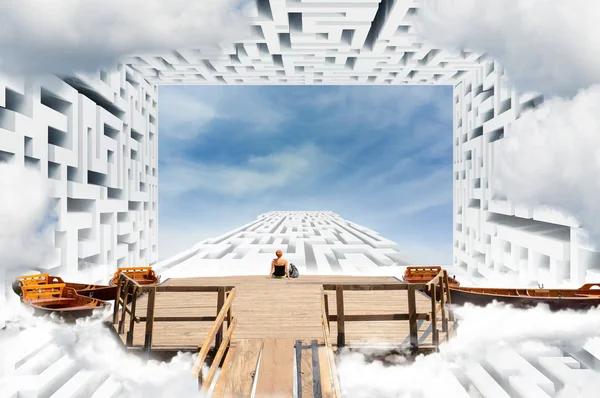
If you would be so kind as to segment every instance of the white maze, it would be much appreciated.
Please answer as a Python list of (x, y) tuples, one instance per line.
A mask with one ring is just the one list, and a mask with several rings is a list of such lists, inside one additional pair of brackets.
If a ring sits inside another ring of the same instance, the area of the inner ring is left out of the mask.
[[(60, 274), (92, 271), (102, 280), (118, 266), (154, 264), (166, 275), (241, 273), (264, 274), (276, 248), (283, 247), (286, 256), (305, 273), (370, 273), (403, 263), (402, 250), (370, 230), (347, 222), (332, 213), (269, 213), (231, 233), (206, 241), (158, 265), (157, 219), (158, 175), (158, 86), (164, 84), (313, 84), (452, 85), (454, 118), (454, 265), (467, 272), (487, 276), (500, 273), (523, 277), (549, 285), (564, 282), (580, 283), (600, 279), (600, 255), (585, 244), (579, 226), (549, 210), (520, 207), (506, 198), (493, 197), (493, 155), (520, 115), (538, 106), (543, 100), (539, 95), (516, 93), (499, 65), (485, 56), (468, 51), (452, 53), (419, 41), (412, 27), (421, 2), (417, 0), (287, 0), (257, 0), (257, 7), (248, 16), (253, 36), (242, 42), (220, 47), (130, 55), (115, 70), (98, 72), (95, 76), (76, 75), (62, 80), (53, 76), (28, 81), (0, 75), (0, 160), (39, 169), (51, 181), (54, 208), (59, 219), (54, 232), (55, 260), (38, 268)], [(87, 396), (110, 397), (121, 388), (111, 377), (75, 368), (68, 355), (40, 337), (31, 341), (23, 334), (17, 340), (4, 340), (0, 396), (55, 397)], [(600, 367), (600, 348), (596, 342), (573, 350), (554, 350), (541, 357), (527, 358), (507, 351), (509, 366), (499, 366), (500, 360), (475, 366), (458, 375), (456, 389), (469, 390), (473, 386), (487, 397), (553, 397), (564, 383)], [(6, 277), (0, 267), (0, 307), (5, 299)], [(22, 383), (4, 383), (18, 376)]]
[(398, 85), (442, 84), (454, 86), (454, 264), (467, 272), (487, 276), (496, 272), (523, 277), (549, 285), (562, 282), (580, 283), (600, 278), (600, 254), (585, 245), (578, 226), (551, 211), (518, 206), (504, 198), (492, 197), (494, 150), (511, 131), (511, 124), (523, 113), (539, 105), (543, 99), (535, 94), (520, 95), (514, 91), (499, 65), (485, 56), (465, 50), (456, 54), (418, 41), (413, 25), (421, 3), (416, 0), (359, 0), (342, 2), (258, 0), (247, 16), (253, 36), (242, 42), (210, 48), (165, 51), (161, 53), (130, 55), (114, 71), (101, 71), (94, 76), (52, 77), (31, 82), (12, 77), (0, 76), (0, 160), (37, 168), (52, 181), (58, 221), (54, 238), (57, 253), (55, 261), (39, 266), (57, 273), (94, 269), (101, 279), (118, 266), (154, 264), (158, 257), (157, 226), (158, 153), (157, 86), (165, 84), (384, 84)]
[(189, 250), (157, 264), (157, 269), (163, 277), (186, 277), (212, 275), (268, 275), (276, 250), (282, 250), (286, 259), (298, 267), (301, 274), (345, 274), (356, 275), (367, 274), (398, 273), (397, 267), (404, 264), (402, 253), (397, 250), (397, 244), (364, 227), (346, 220), (331, 211), (274, 211), (259, 216), (256, 221), (216, 238), (206, 239)]

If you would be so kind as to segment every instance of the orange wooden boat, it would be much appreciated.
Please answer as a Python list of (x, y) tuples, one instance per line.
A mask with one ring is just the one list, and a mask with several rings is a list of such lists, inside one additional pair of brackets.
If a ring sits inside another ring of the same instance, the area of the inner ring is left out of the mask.
[(34, 309), (34, 315), (41, 316), (54, 313), (67, 320), (71, 320), (92, 315), (94, 310), (99, 309), (108, 308), (111, 304), (107, 302), (77, 294), (76, 290), (70, 287), (67, 287), (65, 283), (55, 283), (57, 284), (27, 285), (22, 286), (21, 301)]
[(66, 287), (74, 289), (79, 295), (98, 299), (103, 301), (108, 300), (115, 300), (117, 292), (116, 286), (98, 285), (94, 285), (79, 283), (65, 282), (62, 278), (44, 273), (46, 274), (37, 274), (21, 276), (14, 281), (12, 285), (12, 289), (17, 295), (21, 295), (23, 286), (34, 285), (65, 284)]
[(120, 268), (114, 273), (113, 277), (109, 283), (112, 286), (117, 286), (118, 282), (119, 275), (123, 274), (129, 277), (139, 284), (145, 286), (149, 286), (158, 285), (160, 282), (160, 276), (157, 276), (154, 270), (152, 270), (152, 267), (127, 267), (125, 268)]
[[(495, 301), (512, 305), (518, 308), (527, 308), (542, 304), (548, 305), (551, 311), (569, 309), (580, 310), (592, 308), (600, 305), (600, 289), (593, 289), (593, 287), (600, 287), (599, 283), (586, 284), (577, 289), (531, 289), (471, 287), (461, 287), (458, 281), (454, 278), (448, 277), (451, 304), (462, 305), (469, 303), (479, 306), (487, 306)], [(406, 283), (428, 283), (442, 270), (438, 265), (428, 267), (407, 267), (403, 278)], [(440, 297), (440, 289), (437, 285), (436, 297)]]
[(548, 305), (551, 311), (556, 311), (568, 309), (579, 310), (589, 309), (600, 305), (600, 289), (592, 289), (600, 286), (597, 282), (584, 285), (577, 289), (526, 289), (504, 288), (479, 288), (450, 286), (450, 295), (452, 304), (459, 305), (463, 305), (469, 303), (480, 306), (485, 306), (495, 301), (512, 305), (519, 308), (526, 308), (533, 307), (539, 304), (544, 304)]
[[(443, 267), (437, 266), (410, 266), (406, 268), (403, 279), (405, 283), (419, 284), (423, 283), (427, 283), (440, 273)], [(453, 277), (448, 277), (448, 286), (458, 286), (461, 284)]]

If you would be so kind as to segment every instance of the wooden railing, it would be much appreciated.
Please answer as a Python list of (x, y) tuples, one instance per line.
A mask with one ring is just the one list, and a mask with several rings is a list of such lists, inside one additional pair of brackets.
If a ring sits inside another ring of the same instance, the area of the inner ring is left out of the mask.
[(333, 398), (340, 398), (342, 397), (335, 359), (331, 345), (330, 338), (330, 331), (328, 318), (327, 303), (327, 297), (322, 291), (322, 319), (324, 334), (324, 340), (327, 350), (327, 360), (329, 367), (329, 372), (332, 383)]
[[(233, 300), (235, 289), (231, 286), (147, 286), (141, 285), (131, 278), (124, 274), (120, 274), (117, 283), (117, 295), (115, 301), (112, 323), (118, 325), (117, 330), (119, 335), (124, 334), (128, 315), (129, 326), (127, 331), (126, 346), (131, 347), (133, 343), (134, 332), (136, 323), (145, 322), (144, 351), (151, 352), (154, 322), (187, 322), (212, 321), (219, 324), (211, 338), (215, 338), (215, 346), (220, 346), (223, 339), (223, 322), (225, 318), (229, 329), (233, 321), (231, 303), (226, 307), (226, 295), (228, 300)], [(155, 316), (156, 292), (217, 292), (216, 316)], [(145, 316), (136, 316), (137, 301), (144, 294), (148, 295)]]
[[(193, 367), (192, 373), (198, 380), (198, 384), (202, 392), (206, 393), (212, 382), (220, 363), (231, 340), (233, 332), (237, 323), (237, 318), (231, 318), (231, 312), (233, 300), (237, 289), (233, 288), (229, 292), (227, 298), (222, 305), (213, 325), (206, 337), (204, 343), (199, 347), (200, 351)], [(202, 368), (212, 341), (215, 338), (215, 348), (218, 348), (205, 380), (202, 379)], [(223, 323), (226, 317), (228, 324), (226, 333), (224, 338), (222, 337)]]
[[(449, 338), (449, 320), (453, 321), (452, 317), (452, 313), (448, 311), (447, 305), (451, 305), (451, 300), (449, 287), (448, 274), (446, 270), (441, 270), (433, 279), (426, 284), (431, 300), (431, 321), (432, 339), (433, 345), (437, 347), (439, 344), (439, 332), (437, 328), (437, 315), (441, 313), (442, 330)], [(438, 304), (438, 293), (440, 302)]]
[[(443, 270), (429, 283), (413, 284), (398, 283), (392, 284), (324, 284), (324, 308), (326, 325), (326, 330), (330, 331), (330, 322), (337, 322), (337, 347), (344, 347), (346, 343), (345, 323), (355, 321), (409, 321), (409, 340), (411, 348), (415, 350), (419, 347), (418, 329), (417, 320), (432, 321), (432, 342), (436, 349), (439, 344), (439, 334), (437, 328), (437, 316), (441, 313), (443, 331), (448, 334), (448, 315), (446, 304), (450, 303), (447, 271)], [(354, 315), (345, 313), (344, 300), (344, 291), (407, 291), (408, 311), (388, 314), (368, 314)], [(429, 292), (431, 304), (431, 311), (418, 314), (416, 303), (416, 291)], [(325, 291), (336, 291), (336, 315), (330, 315), (328, 297)], [(441, 303), (437, 302), (436, 286), (441, 290)]]

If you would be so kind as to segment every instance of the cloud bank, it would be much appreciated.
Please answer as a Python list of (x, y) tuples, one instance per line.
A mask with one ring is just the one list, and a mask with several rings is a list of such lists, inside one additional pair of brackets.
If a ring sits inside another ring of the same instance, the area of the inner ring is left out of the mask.
[(521, 91), (533, 91), (548, 95), (573, 96), (580, 90), (600, 82), (600, 54), (597, 50), (600, 46), (600, 2), (592, 0), (574, 0), (566, 2), (558, 0), (426, 0), (423, 4), (417, 26), (420, 34), (430, 42), (445, 49), (460, 50), (465, 49), (488, 54), (506, 68), (508, 77)]
[(54, 225), (48, 224), (50, 206), (49, 191), (50, 187), (46, 179), (37, 171), (14, 165), (0, 163), (0, 271), (20, 268), (21, 269), (38, 267), (42, 261), (46, 260), (52, 249), (52, 244), (46, 232)]
[(495, 177), (498, 190), (513, 201), (530, 206), (549, 206), (577, 218), (583, 227), (590, 231), (590, 236), (595, 242), (600, 242), (600, 206), (597, 199), (600, 195), (600, 107), (600, 84), (579, 93), (572, 101), (559, 98), (550, 99), (533, 112), (526, 113), (511, 127), (510, 134), (496, 144), (495, 169)]
[[(368, 352), (344, 352), (339, 358), (338, 368), (343, 396), (351, 398), (377, 397), (382, 398), (414, 397), (425, 398), (447, 395), (455, 397), (486, 396), (484, 388), (495, 382), (511, 396), (528, 396), (537, 386), (542, 385), (548, 396), (592, 398), (597, 396), (597, 390), (600, 386), (600, 371), (573, 369), (566, 382), (553, 380), (540, 381), (544, 373), (555, 376), (547, 365), (548, 357), (563, 357), (563, 352), (576, 349), (585, 344), (600, 345), (598, 334), (600, 309), (595, 309), (588, 312), (571, 312), (552, 313), (544, 306), (529, 310), (520, 310), (507, 306), (496, 304), (485, 308), (469, 306), (457, 308), (455, 314), (460, 321), (456, 336), (448, 342), (441, 345), (439, 353), (418, 357), (414, 363), (408, 364), (397, 358), (398, 365), (386, 366), (381, 362), (368, 362)], [(498, 375), (494, 378), (485, 379), (474, 377), (475, 373), (482, 366)], [(517, 380), (521, 374), (523, 379)]]
[(2, 51), (0, 58), (0, 69), (8, 73), (23, 74), (55, 73), (68, 74), (74, 71), (93, 72), (102, 67), (114, 67), (119, 58), (134, 53), (169, 51), (178, 48), (199, 48), (239, 39), (247, 34), (246, 24), (240, 12), (241, 0), (199, 0), (190, 2), (186, 0), (107, 0), (99, 2), (94, 0), (57, 0), (53, 1), (37, 0), (0, 0), (0, 47)]

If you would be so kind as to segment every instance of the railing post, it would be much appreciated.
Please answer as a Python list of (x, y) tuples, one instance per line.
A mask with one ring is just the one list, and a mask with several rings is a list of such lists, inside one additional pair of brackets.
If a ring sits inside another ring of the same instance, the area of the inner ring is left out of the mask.
[(337, 344), (338, 348), (345, 347), (345, 317), (344, 313), (343, 290), (343, 285), (336, 285), (336, 293), (337, 315), (337, 329), (338, 333)]
[(418, 332), (417, 323), (416, 308), (416, 304), (415, 285), (408, 285), (408, 296), (409, 318), (410, 344), (413, 350), (418, 348)]
[[(226, 317), (227, 325), (227, 327), (228, 329), (232, 322), (232, 306), (234, 305), (231, 305), (228, 309)], [(226, 297), (228, 297), (230, 293), (231, 295), (231, 290), (229, 290), (228, 292), (227, 290)]]
[(119, 302), (120, 304), (119, 299), (121, 296), (122, 281), (120, 275), (117, 282), (117, 287), (115, 301), (113, 312), (113, 325), (117, 324), (118, 318)]
[(133, 287), (132, 298), (130, 318), (130, 322), (129, 329), (127, 333), (126, 345), (128, 346), (132, 346), (133, 344), (134, 331), (135, 321), (135, 315), (137, 299), (138, 292), (138, 288), (139, 287), (135, 286)]
[(127, 307), (127, 299), (128, 293), (130, 286), (130, 282), (127, 278), (124, 284), (124, 290), (121, 317), (119, 321), (118, 332), (118, 334), (124, 334), (125, 319)]
[[(222, 286), (218, 288), (217, 306), (217, 310), (216, 315), (220, 313), (225, 301), (225, 288), (226, 287)], [(218, 329), (215, 338), (215, 347), (217, 350), (219, 346), (220, 347), (223, 337), (223, 324), (222, 322)]]
[(431, 320), (432, 340), (433, 345), (437, 347), (439, 344), (439, 337), (437, 329), (437, 285), (435, 284), (430, 285), (431, 293), (430, 291), (431, 297), (431, 311), (432, 316)]
[(147, 304), (147, 315), (145, 332), (144, 347), (144, 351), (148, 353), (151, 351), (154, 320), (155, 301), (156, 295), (156, 287), (150, 287)]
[(443, 269), (443, 273), (442, 278), (440, 285), (441, 293), (440, 301), (441, 300), (442, 324), (442, 329), (444, 333), (448, 334), (448, 321), (446, 311), (446, 303), (447, 295), (449, 295), (449, 291), (447, 271)]
[(325, 290), (323, 293), (324, 297), (324, 301), (325, 313), (327, 329), (330, 331), (329, 314), (330, 314), (329, 309), (329, 303), (328, 296)]

